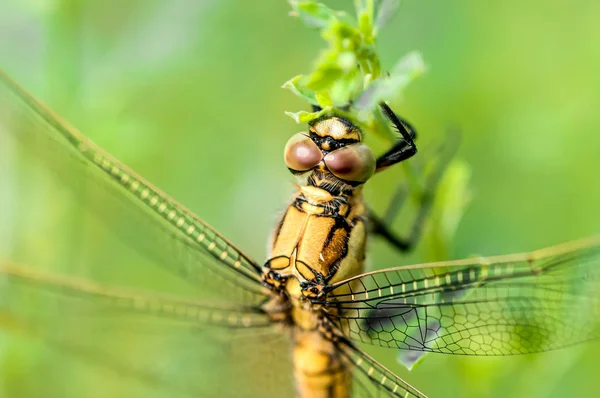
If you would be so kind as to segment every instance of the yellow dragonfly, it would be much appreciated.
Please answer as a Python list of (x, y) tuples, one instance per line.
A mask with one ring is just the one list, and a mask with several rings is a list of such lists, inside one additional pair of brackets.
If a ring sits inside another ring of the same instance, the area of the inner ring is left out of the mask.
[[(381, 111), (401, 134), (397, 144), (377, 158), (363, 142), (361, 130), (343, 117), (327, 115), (310, 123), (307, 131), (293, 136), (284, 149), (285, 164), (298, 180), (298, 189), (274, 227), (265, 262), (252, 259), (203, 220), (119, 162), (49, 110), (5, 74), (0, 74), (0, 134), (31, 150), (58, 178), (67, 182), (85, 207), (109, 225), (115, 235), (176, 277), (194, 287), (176, 296), (120, 287), (48, 272), (8, 259), (0, 260), (0, 326), (10, 331), (40, 337), (63, 352), (110, 367), (151, 387), (163, 386), (186, 395), (200, 397), (261, 397), (340, 398), (353, 396), (424, 397), (424, 393), (409, 384), (364, 351), (359, 344), (370, 344), (399, 350), (477, 356), (524, 354), (560, 348), (597, 337), (592, 323), (600, 314), (600, 236), (527, 253), (406, 266), (364, 273), (365, 244), (369, 233), (379, 235), (402, 251), (411, 248), (418, 233), (405, 240), (391, 232), (386, 223), (367, 208), (362, 197), (362, 187), (374, 174), (415, 155), (415, 129), (382, 102)], [(173, 344), (173, 355), (185, 357), (185, 364), (173, 367), (148, 354), (155, 346)], [(140, 356), (126, 359), (130, 351), (119, 353), (119, 344), (135, 346)], [(174, 343), (163, 339), (174, 331), (185, 332), (183, 339)], [(113, 329), (122, 332), (121, 341), (114, 342)], [(71, 381), (62, 375), (65, 389)]]

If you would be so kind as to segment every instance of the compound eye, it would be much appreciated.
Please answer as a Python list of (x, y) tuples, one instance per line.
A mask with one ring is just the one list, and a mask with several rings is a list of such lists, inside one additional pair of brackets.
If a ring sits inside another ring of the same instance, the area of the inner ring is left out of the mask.
[(343, 147), (327, 154), (323, 159), (328, 169), (337, 177), (343, 180), (362, 183), (365, 182), (374, 174), (376, 166), (376, 160), (370, 148), (366, 145), (362, 143), (355, 143)]
[(298, 133), (291, 137), (287, 143), (284, 152), (284, 159), (288, 168), (297, 171), (307, 171), (317, 166), (322, 161), (322, 153), (318, 146), (304, 133)]

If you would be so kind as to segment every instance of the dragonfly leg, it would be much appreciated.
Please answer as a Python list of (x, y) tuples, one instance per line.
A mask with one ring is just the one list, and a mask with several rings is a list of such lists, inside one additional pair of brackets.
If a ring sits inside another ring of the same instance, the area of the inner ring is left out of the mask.
[(400, 134), (401, 138), (396, 144), (376, 160), (376, 172), (381, 171), (388, 167), (403, 161), (415, 155), (417, 150), (414, 140), (416, 137), (416, 130), (406, 121), (395, 114), (388, 105), (382, 102), (380, 106), (385, 116), (389, 119)]
[(405, 237), (401, 237), (394, 233), (391, 228), (392, 223), (403, 207), (410, 192), (405, 185), (399, 185), (383, 217), (379, 217), (370, 208), (368, 212), (368, 219), (372, 233), (376, 234), (388, 241), (391, 245), (404, 252), (409, 251), (413, 248), (418, 241), (421, 235), (423, 227), (434, 202), (439, 183), (448, 165), (455, 154), (458, 147), (458, 140), (454, 137), (449, 137), (446, 141), (438, 150), (440, 154), (434, 168), (427, 176), (422, 190), (418, 195), (418, 207), (416, 217), (413, 222), (409, 234)]

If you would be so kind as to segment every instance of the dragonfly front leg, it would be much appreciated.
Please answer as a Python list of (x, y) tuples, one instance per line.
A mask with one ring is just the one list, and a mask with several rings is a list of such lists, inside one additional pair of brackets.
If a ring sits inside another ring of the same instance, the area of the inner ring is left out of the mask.
[[(448, 165), (455, 154), (458, 147), (458, 141), (451, 136), (441, 147), (438, 151), (439, 152), (438, 161), (434, 168), (427, 177), (421, 192), (417, 193), (417, 207), (416, 216), (411, 226), (409, 234), (405, 237), (401, 237), (397, 235), (391, 230), (391, 226), (400, 211), (403, 207), (409, 194), (407, 187), (403, 184), (398, 187), (383, 217), (379, 217), (370, 209), (368, 209), (368, 219), (371, 232), (382, 237), (399, 250), (404, 252), (409, 251), (415, 246), (420, 237), (428, 215), (434, 203), (440, 180), (444, 173)], [(413, 137), (415, 130), (410, 127)]]
[(417, 148), (414, 142), (416, 135), (416, 130), (407, 122), (395, 114), (387, 104), (381, 102), (380, 106), (384, 115), (390, 120), (396, 129), (401, 135), (401, 139), (391, 148), (376, 160), (376, 172), (382, 171), (388, 167), (401, 162), (413, 156), (417, 153)]

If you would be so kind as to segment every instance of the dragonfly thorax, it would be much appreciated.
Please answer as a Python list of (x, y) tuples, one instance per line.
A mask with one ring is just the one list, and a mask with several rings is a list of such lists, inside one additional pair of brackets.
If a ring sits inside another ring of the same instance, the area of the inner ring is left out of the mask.
[(361, 187), (356, 187), (351, 193), (335, 195), (318, 186), (307, 185), (300, 188), (280, 220), (274, 228), (267, 261), (264, 267), (263, 282), (281, 291), (286, 290), (289, 295), (293, 293), (286, 286), (292, 278), (299, 289), (294, 290), (294, 295), (313, 298), (322, 296), (324, 287), (331, 283), (355, 275), (362, 269), (366, 239), (365, 222), (365, 210), (361, 193)]

